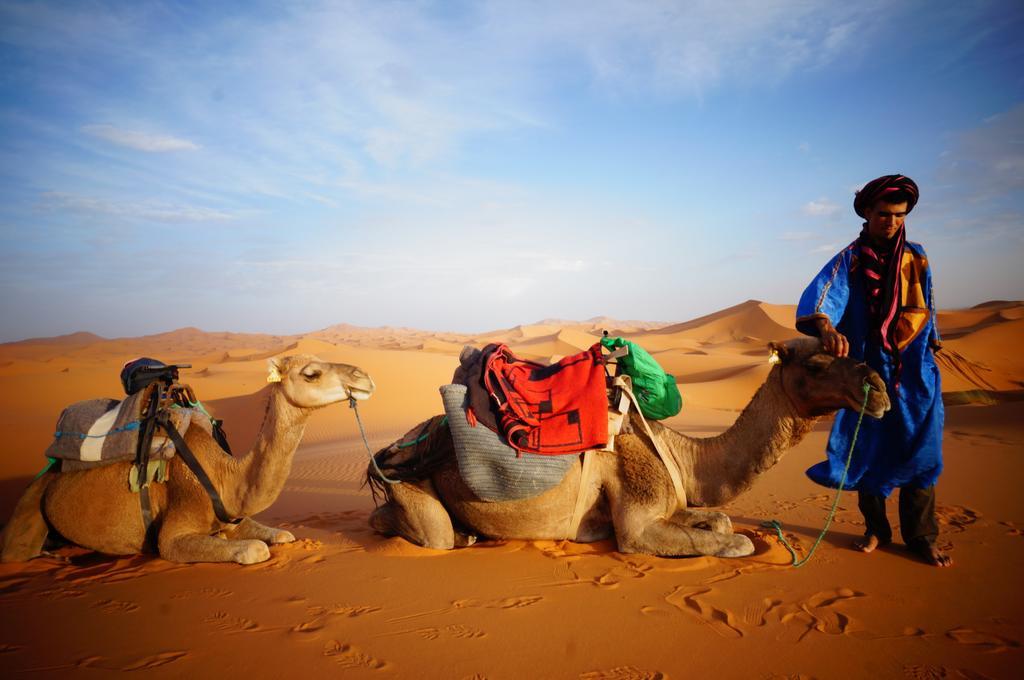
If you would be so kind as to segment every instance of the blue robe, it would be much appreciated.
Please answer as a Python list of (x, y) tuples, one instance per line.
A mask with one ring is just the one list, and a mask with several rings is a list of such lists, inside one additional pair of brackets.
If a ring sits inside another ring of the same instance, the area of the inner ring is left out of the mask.
[[(903, 312), (897, 324), (897, 345), (902, 351), (898, 389), (894, 381), (894, 358), (883, 351), (871, 334), (863, 272), (858, 262), (858, 247), (856, 241), (831, 259), (804, 291), (797, 308), (797, 328), (802, 332), (816, 336), (815, 318), (827, 316), (834, 327), (848, 338), (851, 357), (866, 361), (886, 382), (892, 407), (881, 420), (865, 416), (858, 437), (844, 488), (856, 490), (887, 497), (895, 488), (906, 486), (929, 487), (934, 485), (942, 470), (942, 440), (944, 416), (939, 370), (933, 357), (933, 347), (939, 346), (930, 268), (922, 245), (907, 241), (901, 269)], [(827, 448), (827, 460), (808, 468), (807, 475), (816, 483), (833, 488), (839, 487), (859, 413), (855, 410), (843, 409), (836, 413)]]

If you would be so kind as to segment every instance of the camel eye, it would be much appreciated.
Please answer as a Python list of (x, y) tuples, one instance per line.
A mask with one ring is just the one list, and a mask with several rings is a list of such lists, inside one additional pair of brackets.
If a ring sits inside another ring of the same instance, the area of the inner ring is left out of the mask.
[(313, 369), (308, 369), (305, 371), (303, 371), (302, 375), (307, 381), (312, 382), (319, 380), (323, 372)]
[(832, 361), (830, 357), (823, 355), (816, 355), (811, 357), (804, 363), (805, 367), (809, 372), (816, 373), (820, 373), (826, 370), (831, 365)]

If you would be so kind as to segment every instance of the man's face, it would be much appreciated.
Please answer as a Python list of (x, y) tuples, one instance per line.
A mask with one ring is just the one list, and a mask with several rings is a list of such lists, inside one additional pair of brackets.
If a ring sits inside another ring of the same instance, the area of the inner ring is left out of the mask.
[(872, 239), (879, 242), (886, 242), (892, 239), (903, 225), (907, 212), (907, 202), (893, 203), (878, 201), (867, 214), (868, 235)]

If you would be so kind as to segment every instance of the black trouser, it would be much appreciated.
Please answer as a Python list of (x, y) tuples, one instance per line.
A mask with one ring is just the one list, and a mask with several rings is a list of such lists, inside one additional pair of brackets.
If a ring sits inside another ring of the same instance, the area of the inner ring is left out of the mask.
[[(938, 535), (938, 525), (935, 513), (935, 486), (927, 488), (903, 487), (899, 490), (899, 506), (900, 532), (904, 543), (909, 546), (933, 545)], [(886, 513), (886, 497), (858, 491), (858, 506), (865, 519), (866, 527), (866, 535), (874, 535), (882, 544), (892, 540), (892, 531)]]

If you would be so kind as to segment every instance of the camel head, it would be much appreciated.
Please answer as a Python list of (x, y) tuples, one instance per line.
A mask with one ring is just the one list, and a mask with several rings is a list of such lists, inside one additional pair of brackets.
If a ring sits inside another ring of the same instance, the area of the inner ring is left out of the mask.
[(769, 347), (772, 353), (770, 362), (774, 364), (773, 372), (778, 370), (784, 391), (801, 415), (805, 417), (815, 417), (829, 414), (841, 408), (848, 408), (860, 412), (864, 397), (863, 386), (865, 382), (872, 387), (864, 414), (880, 419), (891, 406), (884, 381), (868, 364), (849, 357), (836, 357), (822, 350), (820, 341), (816, 338), (795, 338), (782, 343), (771, 343)]
[(350, 399), (364, 400), (369, 398), (375, 389), (374, 382), (367, 374), (357, 367), (345, 364), (326, 362), (310, 355), (296, 355), (283, 357), (268, 359), (268, 382), (277, 384), (289, 402), (298, 407), (306, 409), (320, 408), (334, 403)]

